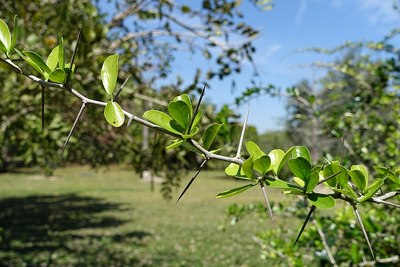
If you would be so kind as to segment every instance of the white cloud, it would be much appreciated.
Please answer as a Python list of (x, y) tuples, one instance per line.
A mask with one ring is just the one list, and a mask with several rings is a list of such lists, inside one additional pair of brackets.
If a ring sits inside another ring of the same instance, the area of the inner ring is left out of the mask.
[(400, 22), (400, 16), (398, 12), (393, 7), (393, 2), (389, 0), (357, 0), (357, 6), (358, 12), (362, 12), (368, 19), (371, 24), (383, 23)]

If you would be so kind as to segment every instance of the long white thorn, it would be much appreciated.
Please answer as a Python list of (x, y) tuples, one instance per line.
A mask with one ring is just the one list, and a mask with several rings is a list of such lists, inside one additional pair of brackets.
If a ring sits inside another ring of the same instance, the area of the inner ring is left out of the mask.
[(242, 145), (243, 143), (245, 132), (247, 126), (248, 118), (250, 110), (250, 103), (249, 103), (245, 118), (245, 119), (242, 130), (241, 135), (239, 142), (238, 149), (236, 154), (236, 158), (240, 158)]

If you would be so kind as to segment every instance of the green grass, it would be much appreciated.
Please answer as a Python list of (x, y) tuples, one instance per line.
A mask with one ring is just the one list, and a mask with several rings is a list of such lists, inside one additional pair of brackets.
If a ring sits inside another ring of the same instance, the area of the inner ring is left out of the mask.
[[(159, 191), (160, 185), (156, 184), (155, 192), (151, 192), (149, 184), (142, 181), (130, 170), (116, 167), (96, 172), (88, 167), (70, 167), (56, 170), (55, 177), (48, 179), (34, 173), (9, 173), (0, 175), (0, 246), (0, 266), (178, 266), (266, 266), (270, 264), (260, 258), (260, 247), (251, 239), (256, 233), (283, 222), (261, 221), (255, 217), (250, 217), (234, 226), (230, 226), (225, 210), (231, 203), (248, 203), (262, 201), (260, 188), (254, 188), (236, 197), (221, 199), (215, 199), (216, 193), (244, 184), (224, 176), (222, 171), (206, 171), (201, 173), (187, 193), (177, 205), (174, 201), (165, 201)], [(270, 199), (277, 201), (282, 197), (279, 193), (270, 190)], [(185, 177), (182, 183), (188, 182), (189, 177)]]

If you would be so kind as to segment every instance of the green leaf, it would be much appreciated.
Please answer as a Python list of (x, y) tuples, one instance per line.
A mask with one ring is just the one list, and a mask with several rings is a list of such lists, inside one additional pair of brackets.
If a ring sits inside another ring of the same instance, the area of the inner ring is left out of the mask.
[[(320, 172), (321, 171), (323, 166), (321, 165), (316, 165), (312, 167), (312, 172)], [(322, 175), (321, 177), (323, 177)]]
[(64, 70), (58, 68), (52, 72), (51, 73), (49, 76), (49, 79), (52, 81), (59, 83), (63, 83), (66, 77), (66, 75), (64, 71)]
[(178, 100), (179, 101), (174, 101), (169, 103), (168, 106), (168, 111), (171, 117), (185, 130), (189, 129), (190, 118), (191, 120), (190, 110), (186, 103), (184, 101)]
[(292, 158), (294, 158), (301, 157), (307, 159), (310, 163), (311, 161), (311, 155), (307, 147), (303, 146), (294, 146), (292, 152)]
[(400, 185), (400, 175), (398, 178), (394, 172), (387, 168), (386, 167), (374, 166), (374, 169), (380, 174), (382, 179), (388, 178), (389, 179), (393, 182), (398, 185)]
[(11, 43), (10, 49), (9, 49), (8, 53), (10, 56), (10, 54), (13, 50), (15, 46), (18, 39), (19, 32), (18, 19), (17, 15), (15, 15), (14, 18), (13, 33)]
[(250, 157), (244, 161), (242, 165), (242, 168), (246, 176), (247, 177), (251, 179), (253, 179), (253, 159), (254, 158)]
[(285, 156), (285, 152), (283, 150), (279, 149), (275, 149), (271, 151), (270, 152), (268, 155), (269, 156), (271, 160), (271, 164), (270, 169), (272, 169), (276, 175), (277, 174), (278, 174), (281, 161), (282, 161)]
[(115, 54), (107, 57), (103, 63), (101, 71), (101, 78), (105, 91), (111, 96), (115, 88), (118, 74), (118, 56), (119, 55)]
[(354, 191), (351, 185), (347, 184), (343, 187), (348, 191), (343, 194), (345, 194), (352, 198), (356, 200), (358, 196)]
[(255, 160), (254, 159), (253, 166), (254, 170), (258, 172), (259, 174), (263, 176), (268, 172), (271, 162), (271, 161), (269, 157), (270, 156), (264, 155), (259, 158)]
[(300, 178), (304, 181), (307, 182), (311, 174), (311, 166), (310, 162), (306, 159), (302, 157), (296, 157), (298, 158), (291, 159), (288, 161), (288, 165), (290, 169), (293, 173), (296, 176)]
[(210, 147), (215, 138), (219, 131), (222, 125), (223, 124), (213, 123), (207, 127), (202, 136), (203, 146), (204, 148), (208, 150)]
[(216, 154), (220, 152), (221, 150), (221, 148), (217, 148), (219, 149), (216, 149), (209, 151), (211, 154)]
[(324, 209), (334, 208), (336, 204), (336, 203), (335, 199), (331, 196), (317, 193), (310, 193), (312, 194), (308, 194), (307, 197), (311, 203), (312, 204), (316, 206), (317, 208)]
[(185, 140), (181, 140), (177, 139), (179, 140), (174, 140), (172, 144), (168, 145), (165, 149), (167, 150), (176, 148), (180, 146), (184, 141)]
[(202, 110), (198, 110), (198, 111), (193, 121), (192, 128), (196, 127), (199, 123), (201, 120), (202, 114), (203, 116), (203, 112)]
[(304, 187), (305, 187), (305, 181), (300, 178), (295, 176), (294, 178), (293, 176), (293, 181), (299, 185), (299, 186)]
[(285, 181), (275, 178), (271, 178), (269, 177), (263, 180), (266, 186), (274, 188), (282, 189), (299, 193), (299, 194), (303, 194), (303, 188), (295, 184), (289, 183)]
[(46, 62), (48, 67), (53, 71), (54, 70), (55, 70), (59, 61), (59, 46), (55, 46), (49, 55)]
[(0, 41), (0, 51), (2, 51), (7, 54), (7, 50), (3, 43)]
[(323, 171), (324, 177), (328, 177), (337, 173), (338, 173), (335, 177), (328, 180), (327, 183), (332, 187), (338, 186), (337, 185), (338, 181), (340, 185), (345, 188), (348, 182), (349, 177), (346, 169), (340, 165), (336, 163), (332, 163), (325, 166), (325, 167)]
[(63, 37), (60, 37), (59, 42), (58, 58), (59, 64), (59, 68), (64, 69), (65, 67), (65, 54), (63, 42)]
[(121, 107), (120, 107), (118, 103), (111, 101), (109, 101), (106, 105), (104, 111), (104, 115), (106, 119), (109, 124), (115, 127), (119, 127), (124, 123), (125, 117)]
[(351, 168), (351, 170), (358, 170), (362, 172), (364, 176), (367, 180), (367, 184), (368, 182), (369, 173), (367, 167), (363, 165), (352, 165)]
[(217, 198), (223, 198), (233, 196), (241, 193), (253, 187), (258, 184), (247, 184), (247, 185), (232, 189), (222, 192), (217, 195)]
[(247, 141), (245, 144), (246, 149), (249, 153), (249, 155), (253, 157), (254, 161), (255, 160), (259, 158), (265, 154), (255, 142), (251, 141)]
[(67, 63), (66, 65), (65, 63), (65, 67), (64, 69), (65, 73), (71, 72), (70, 73), (70, 78), (72, 79), (75, 69), (75, 65), (76, 66), (74, 63), (71, 69), (70, 64), (71, 63)]
[(156, 110), (148, 110), (150, 111), (146, 111), (143, 115), (144, 118), (157, 125), (171, 132), (176, 134), (181, 135), (181, 133), (180, 132), (176, 130), (171, 126), (172, 118), (163, 112)]
[(193, 138), (199, 131), (199, 128), (197, 127), (193, 128), (192, 128), (191, 132), (188, 134), (182, 134), (182, 137), (185, 139)]
[(363, 172), (361, 170), (355, 169), (352, 168), (352, 170), (348, 172), (353, 183), (362, 191), (364, 191), (367, 186), (367, 182), (368, 180), (365, 176)]
[(24, 55), (24, 53), (15, 48), (15, 50), (20, 57), (22, 58), (30, 65), (36, 70), (44, 77), (45, 77), (45, 74), (43, 70), (34, 62), (29, 58)]
[(280, 162), (278, 167), (277, 169), (277, 173), (281, 172), (280, 171), (284, 166), (291, 155), (291, 153), (295, 147), (291, 147), (285, 154), (285, 155)]
[(310, 176), (308, 180), (306, 181), (305, 186), (305, 192), (308, 193), (312, 192), (315, 188), (317, 185), (319, 181), (319, 173), (317, 172), (313, 172)]
[(11, 34), (7, 25), (4, 21), (0, 19), (0, 42), (1, 42), (3, 46), (1, 47), (4, 52), (8, 54), (8, 51), (10, 51), (11, 45)]
[[(230, 163), (225, 169), (225, 173), (229, 176), (231, 176), (241, 178), (248, 179), (245, 174), (242, 168), (242, 166), (234, 163)], [(252, 180), (251, 178), (250, 180)]]
[(185, 140), (184, 139), (181, 146), (187, 150), (197, 154), (201, 156), (203, 156), (203, 153), (187, 141)]
[(371, 198), (381, 187), (384, 183), (384, 179), (378, 179), (368, 187), (365, 191), (364, 195), (358, 199), (359, 202), (363, 202)]
[(193, 109), (190, 97), (188, 95), (184, 94), (181, 95), (176, 97), (175, 97), (173, 101), (182, 101), (186, 103), (190, 111), (190, 117), (194, 116), (193, 115)]
[(52, 72), (45, 62), (41, 56), (36, 53), (32, 51), (23, 51), (24, 55), (37, 65), (42, 71), (49, 74)]

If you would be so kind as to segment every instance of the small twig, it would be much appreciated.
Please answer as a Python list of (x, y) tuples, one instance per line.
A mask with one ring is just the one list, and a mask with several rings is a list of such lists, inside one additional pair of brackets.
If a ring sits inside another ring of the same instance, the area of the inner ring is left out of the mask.
[(396, 266), (398, 265), (394, 265), (400, 261), (400, 257), (397, 255), (391, 257), (383, 259), (377, 259), (374, 261), (365, 261), (359, 264), (360, 267), (367, 266), (374, 266), (377, 264), (382, 264), (386, 265), (389, 264), (394, 264), (392, 265), (389, 266)]
[(6, 64), (10, 66), (14, 71), (18, 73), (22, 73), (22, 70), (13, 62), (8, 58), (6, 59), (0, 58), (0, 62), (1, 61)]
[(356, 205), (352, 205), (354, 213), (358, 222), (360, 226), (364, 236), (366, 240), (371, 254), (373, 259), (376, 260), (371, 244), (368, 237), (367, 233), (363, 224), (357, 208)]
[(134, 117), (129, 117), (127, 125), (128, 128), (131, 124), (133, 119), (133, 118)]
[(381, 204), (385, 204), (389, 206), (394, 206), (392, 207), (400, 208), (400, 204), (395, 203), (383, 200), (377, 199), (375, 199), (374, 203)]
[(311, 217), (312, 213), (315, 211), (316, 207), (317, 206), (312, 205), (308, 214), (307, 215), (307, 216), (304, 222), (296, 239), (293, 245), (294, 248), (296, 245), (308, 222)]
[(267, 208), (271, 221), (273, 222), (273, 216), (272, 211), (268, 198), (266, 190), (264, 184), (262, 180), (260, 180), (260, 185), (264, 198)]
[(238, 149), (236, 154), (236, 158), (240, 158), (241, 150), (245, 132), (248, 120), (249, 113), (250, 109), (250, 105), (249, 103), (248, 108), (246, 114), (245, 119), (242, 130), (238, 146)]
[(318, 233), (320, 236), (322, 243), (327, 254), (330, 262), (334, 267), (336, 267), (338, 266), (334, 258), (331, 250), (327, 242), (326, 237), (324, 233), (315, 218), (314, 220), (313, 218), (312, 222), (316, 228)]
[(205, 83), (200, 96), (199, 100), (197, 104), (191, 120), (190, 125), (188, 129), (188, 133), (190, 133), (192, 127), (194, 122), (195, 116), (196, 116), (198, 111), (204, 95), (205, 94), (205, 90), (207, 86), (207, 84)]
[(201, 170), (204, 166), (208, 160), (207, 158), (205, 159), (204, 159), (202, 163), (200, 165), (196, 171), (196, 172), (184, 189), (177, 200), (176, 203), (178, 203), (181, 198), (182, 198), (185, 193), (189, 188), (195, 179), (199, 174)]
[(76, 126), (78, 121), (82, 114), (86, 106), (86, 104), (84, 101), (81, 106), (80, 110), (77, 116), (69, 133), (67, 137), (67, 139), (64, 144), (62, 148), (61, 155), (62, 155), (69, 141)]
[(75, 56), (77, 51), (81, 36), (82, 31), (82, 27), (81, 29), (80, 27), (77, 39), (76, 45), (71, 58), (69, 70), (67, 74), (66, 81), (65, 79), (65, 84), (69, 84), (69, 80), (71, 76), (71, 73), (73, 69), (73, 67)]
[(400, 194), (400, 190), (396, 191), (389, 192), (385, 194), (378, 197), (376, 197), (370, 198), (374, 201), (380, 201), (389, 199), (394, 197)]

